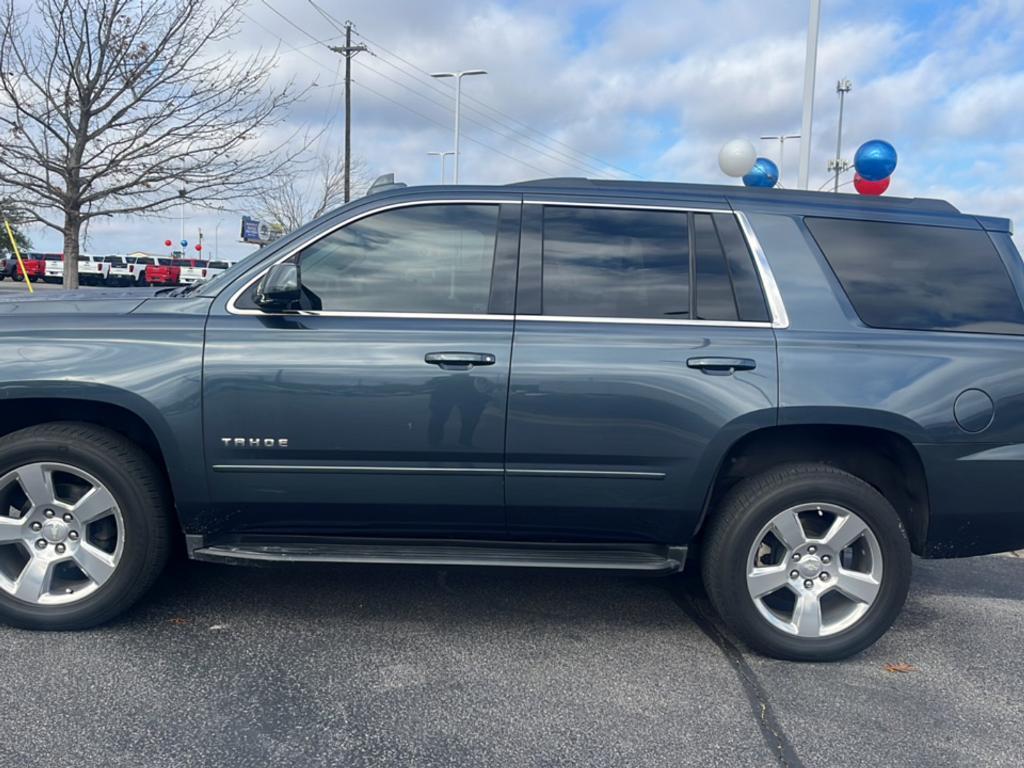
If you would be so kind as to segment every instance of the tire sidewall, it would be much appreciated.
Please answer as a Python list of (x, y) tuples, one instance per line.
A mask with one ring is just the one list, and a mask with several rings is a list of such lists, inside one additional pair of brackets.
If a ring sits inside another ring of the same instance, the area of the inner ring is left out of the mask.
[[(899, 517), (888, 501), (872, 488), (851, 477), (818, 475), (800, 478), (774, 488), (760, 496), (746, 511), (740, 522), (725, 533), (722, 550), (728, 559), (725, 578), (726, 593), (738, 596), (729, 606), (718, 606), (720, 612), (731, 614), (731, 623), (748, 644), (780, 658), (805, 661), (832, 660), (852, 655), (871, 645), (887, 630), (902, 609), (910, 583), (911, 561), (908, 539)], [(762, 616), (749, 594), (746, 581), (749, 553), (756, 537), (774, 516), (791, 507), (807, 503), (830, 503), (845, 507), (859, 516), (874, 533), (882, 553), (883, 571), (881, 587), (874, 603), (855, 625), (837, 634), (822, 638), (798, 638), (774, 627)]]
[(36, 462), (59, 462), (79, 468), (101, 481), (114, 497), (122, 516), (124, 538), (121, 557), (114, 572), (108, 580), (92, 594), (73, 604), (44, 606), (30, 605), (0, 591), (0, 618), (16, 625), (60, 629), (66, 624), (98, 623), (120, 611), (126, 593), (130, 593), (143, 571), (152, 546), (156, 521), (147, 512), (148, 500), (136, 479), (102, 450), (86, 442), (68, 443), (53, 437), (25, 435), (0, 445), (0, 477), (20, 466)]

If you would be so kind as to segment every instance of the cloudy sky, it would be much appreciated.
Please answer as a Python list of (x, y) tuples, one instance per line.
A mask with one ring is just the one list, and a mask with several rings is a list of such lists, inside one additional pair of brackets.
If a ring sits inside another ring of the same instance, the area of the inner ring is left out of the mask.
[[(440, 162), (426, 153), (451, 148), (453, 91), (447, 81), (430, 80), (425, 71), (483, 68), (490, 74), (464, 80), (462, 182), (496, 183), (558, 175), (730, 183), (717, 169), (717, 150), (728, 138), (749, 137), (764, 155), (778, 159), (778, 143), (757, 141), (760, 135), (799, 132), (808, 3), (803, 0), (557, 0), (447, 0), (438, 4), (412, 0), (318, 1), (338, 22), (351, 18), (370, 53), (358, 55), (353, 66), (353, 155), (364, 161), (371, 175), (392, 172), (410, 184), (437, 182)], [(1024, 0), (931, 1), (824, 0), (813, 141), (812, 189), (827, 182), (826, 161), (835, 152), (838, 78), (854, 81), (847, 103), (844, 143), (846, 158), (866, 139), (885, 138), (896, 146), (901, 159), (889, 195), (944, 197), (968, 212), (1008, 216), (1024, 229)], [(252, 0), (235, 46), (277, 51), (276, 83), (316, 84), (307, 99), (293, 110), (290, 128), (321, 130), (327, 151), (342, 152), (341, 58), (325, 47), (339, 42), (340, 32), (306, 0)], [(88, 252), (158, 251), (166, 238), (179, 239), (177, 219), (146, 218), (92, 224)], [(237, 242), (240, 212), (189, 211), (188, 240), (202, 227), (210, 254), (216, 231), (221, 257), (239, 258), (251, 249)], [(796, 181), (798, 151), (796, 142), (787, 145), (782, 184)], [(55, 232), (34, 231), (36, 247), (60, 250)]]

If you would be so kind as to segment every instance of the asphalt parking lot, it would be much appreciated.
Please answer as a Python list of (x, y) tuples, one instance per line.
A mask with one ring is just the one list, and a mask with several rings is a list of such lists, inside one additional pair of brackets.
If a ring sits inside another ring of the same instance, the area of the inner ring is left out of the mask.
[[(0, 626), (4, 661), (0, 675), (0, 766), (86, 766), (480, 766), (1021, 766), (1024, 760), (1024, 559), (996, 557), (953, 561), (916, 561), (912, 594), (900, 621), (873, 649), (846, 663), (803, 666), (767, 660), (739, 648), (716, 622), (698, 586), (688, 579), (648, 579), (619, 574), (380, 566), (244, 568), (181, 562), (169, 569), (153, 593), (123, 619), (99, 630), (66, 634), (29, 633)], [(0, 290), (26, 292), (24, 284), (6, 280)], [(61, 290), (59, 286), (35, 283), (39, 291)]]
[[(0, 685), (0, 765), (7, 766), (600, 766), (1020, 766), (1024, 756), (1024, 559), (992, 557), (946, 562), (916, 562), (912, 596), (897, 626), (870, 651), (846, 663), (803, 666), (763, 659), (735, 646), (714, 621), (698, 586), (685, 578), (655, 579), (600, 573), (461, 568), (366, 566), (248, 568), (177, 562), (143, 603), (114, 625), (83, 633), (41, 634), (0, 627), (5, 663)], [(911, 672), (887, 672), (886, 664), (909, 664)]]
[[(28, 295), (29, 292), (23, 281), (6, 278), (0, 282), (0, 296), (6, 297), (12, 294), (23, 294)], [(63, 286), (59, 284), (46, 283), (41, 280), (32, 283), (33, 291), (38, 292), (63, 291)], [(100, 286), (80, 286), (84, 290), (94, 290)]]

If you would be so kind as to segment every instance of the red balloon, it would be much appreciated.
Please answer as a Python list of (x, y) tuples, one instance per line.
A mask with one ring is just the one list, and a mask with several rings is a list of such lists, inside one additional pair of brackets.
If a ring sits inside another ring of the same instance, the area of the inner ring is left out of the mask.
[(195, 249), (197, 252), (201, 252), (202, 250), (202, 246), (201, 244), (197, 244), (195, 247)]
[(854, 181), (854, 185), (856, 189), (861, 195), (876, 196), (883, 194), (888, 188), (890, 184), (891, 176), (878, 181), (871, 181), (863, 178), (859, 173), (855, 173)]
[(172, 245), (172, 241), (168, 239), (169, 240), (165, 240), (164, 245), (168, 247), (169, 247)]

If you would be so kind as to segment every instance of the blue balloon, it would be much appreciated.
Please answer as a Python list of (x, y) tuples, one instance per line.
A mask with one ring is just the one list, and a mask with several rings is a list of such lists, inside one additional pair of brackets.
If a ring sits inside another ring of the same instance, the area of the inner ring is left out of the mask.
[(863, 144), (856, 152), (854, 163), (857, 172), (865, 179), (871, 181), (880, 181), (890, 177), (897, 165), (897, 154), (895, 148), (888, 142), (881, 140), (871, 140)]
[(775, 186), (779, 178), (779, 170), (776, 164), (769, 159), (762, 157), (758, 157), (751, 171), (742, 177), (744, 185), (750, 187), (757, 187), (770, 188)]
[(180, 244), (183, 248), (188, 246), (188, 241), (183, 239), (183, 240), (180, 241)]

